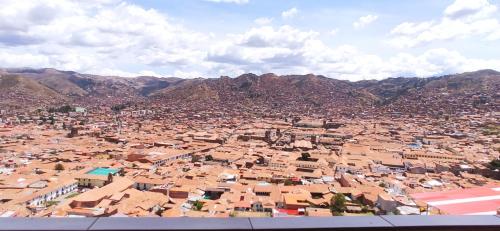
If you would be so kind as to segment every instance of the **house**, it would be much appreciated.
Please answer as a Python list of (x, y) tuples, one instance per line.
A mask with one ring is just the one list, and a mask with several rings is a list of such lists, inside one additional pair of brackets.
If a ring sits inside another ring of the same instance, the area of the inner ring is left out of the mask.
[(93, 188), (96, 187), (102, 187), (107, 184), (112, 182), (112, 177), (111, 179), (109, 175), (102, 175), (86, 174), (82, 174), (74, 178), (78, 181), (78, 186), (83, 187)]
[(33, 207), (42, 205), (46, 202), (53, 200), (59, 197), (75, 191), (77, 189), (78, 185), (77, 181), (73, 179), (67, 179), (62, 182), (48, 185), (45, 185), (45, 187), (39, 191), (37, 191), (30, 195), (26, 200), (25, 205)]
[(309, 197), (304, 194), (299, 194), (289, 193), (287, 194), (283, 194), (284, 208), (290, 210), (294, 210), (303, 209), (310, 206), (308, 202)]
[(134, 186), (133, 187), (138, 190), (149, 190), (154, 187), (162, 185), (166, 183), (166, 181), (161, 179), (156, 179), (148, 178), (143, 176), (139, 176), (133, 179), (134, 182)]
[(82, 114), (87, 112), (87, 109), (82, 107), (75, 107), (75, 112), (78, 113), (82, 113)]
[(181, 199), (185, 199), (189, 197), (190, 187), (185, 185), (181, 186), (179, 186), (171, 188), (169, 191), (169, 196), (172, 198)]
[(410, 173), (417, 174), (425, 174), (427, 171), (426, 165), (425, 165), (421, 163), (413, 162), (409, 162), (409, 161), (404, 163), (405, 167)]
[(377, 204), (380, 209), (386, 212), (391, 212), (395, 210), (398, 205), (397, 203), (389, 194), (385, 193), (380, 193), (378, 196), (377, 200)]
[(339, 180), (339, 184), (340, 183), (342, 187), (352, 187), (359, 184), (359, 182), (358, 182), (354, 179), (352, 175), (348, 174), (342, 174)]
[(115, 193), (119, 193), (124, 191), (132, 187), (134, 183), (133, 181), (126, 178), (121, 177), (116, 179), (111, 183), (104, 186), (100, 188), (96, 188), (85, 192), (76, 196), (76, 197), (72, 198), (69, 204), (70, 208), (78, 210), (81, 209), (85, 210), (86, 209), (91, 210), (99, 204), (104, 200), (109, 200)]
[(191, 151), (167, 148), (159, 148), (146, 153), (134, 153), (128, 154), (126, 160), (131, 162), (138, 161), (138, 162), (151, 164), (151, 169), (155, 169), (167, 163), (170, 163), (177, 160), (182, 159), (187, 159), (191, 158)]

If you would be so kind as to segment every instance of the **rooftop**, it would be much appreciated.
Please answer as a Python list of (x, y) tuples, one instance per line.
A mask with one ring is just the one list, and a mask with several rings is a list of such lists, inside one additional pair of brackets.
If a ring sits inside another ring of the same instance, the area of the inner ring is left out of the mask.
[(88, 172), (87, 173), (87, 174), (98, 175), (106, 175), (106, 176), (111, 173), (112, 174), (114, 175), (115, 173), (119, 172), (119, 169), (107, 168), (96, 168)]

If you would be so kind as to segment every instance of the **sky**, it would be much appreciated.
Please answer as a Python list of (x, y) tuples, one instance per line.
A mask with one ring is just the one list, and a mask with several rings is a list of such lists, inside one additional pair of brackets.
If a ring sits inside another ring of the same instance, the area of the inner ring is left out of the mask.
[(0, 67), (6, 68), (23, 67), (60, 69), (92, 74), (132, 77), (144, 75), (181, 77), (185, 78), (230, 76), (234, 77), (244, 73), (308, 74), (312, 73), (333, 78), (355, 81), (365, 79), (382, 79), (390, 77), (413, 76), (425, 77), (487, 69), (500, 70), (500, 0), (424, 0), (412, 1), (390, 0), (360, 0), (354, 1), (320, 0), (92, 0), (0, 0)]

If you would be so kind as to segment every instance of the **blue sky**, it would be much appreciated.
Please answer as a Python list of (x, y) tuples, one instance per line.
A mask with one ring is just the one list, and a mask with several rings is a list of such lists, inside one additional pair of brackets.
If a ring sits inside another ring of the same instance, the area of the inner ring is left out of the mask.
[(167, 1), (147, 0), (56, 0), (52, 1), (30, 0), (24, 1), (4, 0), (0, 9), (0, 67), (48, 67), (104, 75), (136, 76), (141, 75), (174, 76), (189, 78), (200, 77), (236, 76), (248, 72), (259, 74), (270, 72), (281, 74), (302, 74), (313, 73), (346, 80), (377, 79), (398, 76), (431, 76), (489, 68), (500, 69), (500, 27), (499, 0), (424, 0), (414, 1), (380, 0), (337, 1), (329, 0), (171, 0)]

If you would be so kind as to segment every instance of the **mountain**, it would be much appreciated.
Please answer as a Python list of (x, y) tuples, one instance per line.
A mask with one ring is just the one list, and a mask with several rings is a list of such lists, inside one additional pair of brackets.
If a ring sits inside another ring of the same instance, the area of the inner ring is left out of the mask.
[(49, 68), (41, 69), (18, 68), (16, 69), (0, 69), (0, 73), (15, 74), (31, 78), (61, 94), (72, 96), (82, 96), (92, 94), (106, 94), (106, 90), (112, 90), (121, 89), (121, 91), (134, 89), (138, 93), (145, 96), (154, 91), (167, 87), (171, 84), (176, 82), (183, 81), (183, 79), (174, 77), (168, 78), (163, 78), (144, 76), (133, 78), (128, 78), (113, 76), (101, 76), (85, 74), (69, 71), (61, 71)]
[(378, 97), (382, 104), (389, 103), (394, 100), (403, 95), (409, 91), (418, 90), (428, 83), (434, 80), (434, 78), (415, 78), (400, 77), (396, 78), (390, 78), (378, 81), (376, 80), (367, 80), (356, 82), (352, 84), (355, 88), (365, 90)]
[[(462, 74), (449, 75), (424, 79), (413, 78), (414, 86), (407, 89), (398, 94), (397, 93), (385, 107), (389, 110), (393, 110), (397, 108), (401, 108), (403, 112), (417, 114), (427, 113), (436, 114), (452, 114), (482, 110), (491, 111), (499, 111), (500, 107), (500, 72), (492, 70), (482, 70), (478, 71), (462, 73)], [(408, 86), (402, 83), (400, 89)]]
[(88, 92), (78, 85), (80, 81), (79, 80), (78, 73), (74, 72), (68, 72), (58, 71), (54, 69), (41, 69), (37, 70), (31, 69), (19, 69), (17, 70), (9, 70), (9, 72), (17, 74), (34, 79), (35, 80), (53, 90), (63, 95), (72, 96), (82, 96), (87, 94)]
[(340, 110), (353, 107), (370, 105), (377, 97), (366, 91), (353, 88), (348, 82), (315, 75), (296, 75), (278, 76), (271, 73), (258, 76), (254, 74), (245, 74), (235, 78), (223, 77), (215, 79), (201, 79), (193, 80), (186, 84), (180, 84), (162, 90), (152, 95), (156, 100), (164, 102), (174, 102), (178, 105), (185, 105), (189, 107), (211, 108), (217, 106), (242, 110), (246, 108), (253, 111), (257, 110), (279, 112), (291, 112), (295, 111), (324, 113), (333, 108)]
[(493, 70), (483, 70), (458, 74), (426, 78), (408, 77), (390, 78), (378, 81), (374, 80), (352, 82), (334, 79), (319, 75), (289, 75), (279, 76), (271, 73), (259, 75), (249, 73), (233, 78), (228, 77), (187, 79), (145, 76), (130, 78), (81, 74), (76, 72), (51, 69), (39, 69), (20, 68), (16, 69), (0, 69), (2, 84), (1, 93), (9, 98), (1, 103), (20, 101), (38, 106), (53, 104), (68, 103), (91, 106), (112, 106), (125, 103), (162, 105), (169, 107), (181, 107), (192, 110), (215, 110), (221, 112), (232, 112), (245, 111), (270, 114), (291, 113), (305, 114), (310, 113), (349, 115), (366, 111), (441, 114), (458, 113), (462, 111), (498, 110), (500, 82), (500, 73)]
[(142, 76), (134, 79), (135, 88), (139, 90), (140, 94), (144, 96), (147, 96), (157, 91), (168, 87), (172, 85), (178, 84), (182, 82), (187, 81), (185, 79), (173, 77), (165, 78), (160, 78), (149, 76)]
[(8, 74), (2, 74), (0, 77), (0, 99), (1, 97), (0, 105), (4, 107), (8, 107), (21, 108), (26, 105), (31, 106), (39, 106), (41, 107), (61, 102), (64, 102), (68, 99), (44, 85), (32, 79), (18, 75)]

